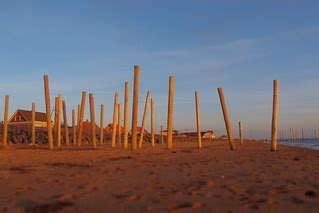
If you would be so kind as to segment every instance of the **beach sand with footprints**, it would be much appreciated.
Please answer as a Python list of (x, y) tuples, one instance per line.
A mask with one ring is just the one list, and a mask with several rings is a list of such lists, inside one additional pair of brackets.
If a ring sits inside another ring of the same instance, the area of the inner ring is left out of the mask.
[(240, 146), (238, 141), (234, 141), (236, 146), (234, 151), (229, 151), (229, 143), (225, 140), (203, 141), (203, 148), (199, 149), (196, 142), (176, 142), (172, 151), (168, 151), (165, 144), (155, 144), (156, 148), (152, 147), (150, 143), (145, 143), (142, 149), (138, 149), (133, 152), (125, 150), (121, 147), (111, 148), (110, 142), (93, 150), (90, 145), (85, 144), (81, 147), (66, 147), (56, 148), (54, 152), (47, 149), (47, 144), (34, 147), (18, 145), (11, 145), (0, 151), (0, 200), (1, 212), (130, 212), (165, 212), (175, 210), (183, 212), (247, 212), (251, 211), (272, 212), (318, 212), (319, 206), (319, 156), (318, 151), (293, 147), (278, 145), (279, 151), (270, 153), (269, 143), (243, 141), (244, 145)]

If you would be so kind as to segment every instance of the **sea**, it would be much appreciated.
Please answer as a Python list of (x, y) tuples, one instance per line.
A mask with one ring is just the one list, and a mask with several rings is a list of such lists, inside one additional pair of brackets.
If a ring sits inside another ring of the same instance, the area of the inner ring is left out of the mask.
[[(298, 147), (311, 149), (318, 150), (319, 150), (319, 139), (311, 138), (307, 138), (303, 139), (298, 139), (290, 140), (292, 139), (286, 140), (278, 140), (278, 144), (281, 144), (290, 146), (294, 146)], [(267, 140), (267, 142), (270, 142), (270, 140)]]

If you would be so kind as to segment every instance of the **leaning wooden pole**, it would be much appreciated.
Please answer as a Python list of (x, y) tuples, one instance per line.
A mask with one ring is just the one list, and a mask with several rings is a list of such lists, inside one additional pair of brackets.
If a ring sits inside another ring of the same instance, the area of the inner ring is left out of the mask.
[(202, 147), (202, 143), (201, 128), (201, 116), (200, 109), (199, 96), (199, 92), (197, 91), (195, 91), (195, 98), (196, 114), (196, 121), (197, 131), (198, 143), (198, 147), (200, 148)]
[(95, 111), (94, 96), (91, 92), (89, 95), (90, 112), (91, 128), (91, 133), (92, 147), (95, 148), (96, 148), (96, 128), (95, 115)]
[(72, 109), (72, 127), (73, 135), (72, 140), (73, 138), (73, 145), (76, 145), (76, 126), (75, 115), (75, 111), (76, 110)]
[(234, 150), (234, 146), (233, 131), (231, 125), (229, 116), (226, 103), (223, 92), (223, 90), (222, 88), (218, 88), (218, 91), (220, 100), (223, 113), (226, 129), (227, 130), (228, 140), (230, 145), (230, 149), (233, 150)]
[(49, 149), (53, 150), (53, 136), (52, 132), (51, 115), (51, 110), (50, 97), (49, 82), (48, 75), (44, 75), (44, 84), (45, 96), (46, 114), (47, 125), (48, 143)]
[(121, 118), (122, 120), (121, 115), (122, 117), (121, 112), (121, 104), (118, 104), (117, 108), (118, 107), (117, 111), (118, 113), (117, 112), (118, 116), (118, 120), (117, 118), (118, 122), (117, 128), (118, 138), (118, 143), (120, 147), (122, 143), (121, 140), (121, 135), (122, 131), (121, 124)]
[(69, 128), (67, 118), (67, 113), (65, 100), (63, 100), (62, 103), (63, 114), (64, 130), (65, 143), (68, 147), (70, 145), (69, 132)]
[(175, 78), (172, 76), (170, 76), (169, 79), (169, 86), (168, 103), (168, 109), (167, 126), (167, 148), (168, 150), (172, 150), (173, 146), (173, 119), (174, 101), (174, 90)]
[(31, 139), (32, 145), (35, 145), (35, 103), (32, 103), (32, 108), (31, 115), (32, 119), (31, 126)]
[(129, 82), (125, 82), (125, 87), (124, 104), (124, 130), (123, 134), (124, 144), (124, 149), (127, 149), (128, 147), (128, 137), (129, 119), (128, 121), (129, 117)]
[(104, 106), (105, 105), (101, 104), (100, 109), (100, 145), (103, 145), (104, 137)]
[(239, 122), (239, 139), (240, 145), (243, 145), (243, 139), (242, 128), (242, 124), (243, 123)]
[(111, 146), (114, 147), (115, 147), (116, 139), (117, 121), (117, 116), (118, 118), (117, 113), (118, 113), (117, 111), (118, 105), (117, 107), (118, 101), (118, 95), (119, 94), (115, 93), (114, 98), (114, 104), (113, 117), (113, 121), (112, 136), (112, 142)]
[(85, 108), (86, 97), (86, 93), (84, 90), (82, 93), (81, 105), (80, 108), (80, 113), (78, 125), (78, 130), (77, 141), (77, 145), (80, 146), (82, 145), (82, 138), (83, 124)]
[(144, 137), (144, 133), (146, 120), (147, 110), (148, 110), (149, 96), (150, 92), (148, 91), (146, 96), (144, 108), (142, 123), (141, 131), (140, 135), (139, 146), (140, 149), (142, 146), (143, 139)]
[(151, 143), (154, 148), (155, 144), (155, 118), (154, 105), (154, 101), (152, 97), (151, 99)]
[(137, 135), (138, 117), (138, 111), (139, 93), (139, 85), (140, 73), (140, 69), (138, 65), (135, 65), (134, 68), (134, 79), (133, 94), (133, 98), (132, 117), (132, 150), (135, 150), (137, 147)]
[(5, 97), (5, 101), (4, 116), (4, 122), (3, 137), (3, 146), (6, 146), (7, 145), (8, 137), (8, 119), (9, 103), (9, 97), (7, 94)]
[(271, 147), (271, 151), (276, 151), (277, 147), (277, 137), (278, 119), (278, 111), (279, 93), (279, 82), (278, 80), (274, 80), (273, 87), (273, 105), (272, 122), (272, 138)]

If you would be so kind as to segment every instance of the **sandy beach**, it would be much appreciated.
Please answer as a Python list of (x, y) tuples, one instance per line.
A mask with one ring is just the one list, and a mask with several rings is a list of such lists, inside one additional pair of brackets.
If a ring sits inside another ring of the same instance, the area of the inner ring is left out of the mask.
[(95, 150), (88, 147), (64, 147), (51, 151), (45, 146), (35, 147), (16, 145), (0, 150), (0, 212), (152, 212), (165, 212), (169, 211), (192, 212), (252, 212), (256, 211), (265, 212), (319, 212), (319, 151), (279, 145), (277, 152), (270, 152), (270, 144), (246, 141), (242, 147), (237, 142), (235, 151), (230, 151), (228, 141), (219, 141), (203, 142), (203, 149), (198, 149), (195, 142), (174, 143), (174, 148), (172, 152), (166, 150), (165, 145), (157, 144), (155, 148), (147, 144), (137, 151), (125, 150), (119, 147), (112, 149), (109, 143)]

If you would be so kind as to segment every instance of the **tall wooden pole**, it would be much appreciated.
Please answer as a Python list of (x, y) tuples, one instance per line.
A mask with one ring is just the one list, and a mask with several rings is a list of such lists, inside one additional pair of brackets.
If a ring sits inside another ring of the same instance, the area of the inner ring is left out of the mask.
[(243, 140), (242, 129), (242, 125), (240, 121), (239, 123), (239, 135), (240, 145), (243, 145)]
[(114, 103), (113, 118), (113, 122), (112, 137), (112, 145), (110, 146), (115, 147), (116, 138), (117, 122), (118, 115), (117, 114), (118, 112), (117, 111), (118, 105), (117, 107), (118, 101), (118, 95), (119, 94), (115, 93), (114, 98)]
[(32, 103), (32, 113), (31, 111), (32, 116), (31, 114), (32, 119), (31, 126), (32, 126), (31, 129), (32, 127), (31, 133), (31, 137), (32, 145), (35, 145), (35, 103)]
[(46, 111), (47, 129), (48, 139), (48, 143), (49, 149), (53, 150), (53, 138), (52, 129), (51, 118), (50, 97), (49, 82), (48, 75), (44, 75), (44, 83), (45, 97)]
[(195, 91), (195, 98), (196, 114), (196, 119), (197, 131), (198, 143), (198, 147), (200, 148), (202, 147), (202, 143), (201, 128), (201, 116), (200, 109), (199, 96), (199, 92), (197, 91)]
[(117, 127), (118, 137), (118, 143), (120, 147), (121, 145), (121, 131), (122, 133), (121, 124), (121, 118), (122, 120), (121, 115), (121, 104), (118, 104), (118, 123)]
[(102, 145), (104, 140), (104, 106), (105, 105), (101, 104), (100, 109), (100, 145)]
[(55, 111), (54, 118), (54, 143), (56, 147), (57, 145), (57, 141), (58, 135), (57, 137), (58, 131), (57, 132), (58, 122), (58, 104), (59, 102), (58, 97), (55, 97), (55, 104), (54, 113)]
[(6, 146), (7, 145), (8, 137), (8, 119), (9, 103), (9, 97), (7, 94), (5, 97), (5, 102), (4, 117), (4, 122), (3, 137), (3, 146)]
[(154, 101), (152, 97), (151, 99), (151, 143), (154, 148), (155, 144), (155, 118), (154, 105)]
[(233, 150), (234, 150), (234, 146), (233, 131), (231, 127), (230, 120), (227, 108), (226, 102), (224, 97), (223, 90), (222, 88), (218, 88), (218, 91), (220, 100), (223, 113), (225, 124), (228, 136), (229, 143), (230, 145), (230, 149)]
[(279, 82), (278, 80), (274, 80), (273, 87), (273, 105), (272, 122), (272, 138), (271, 147), (271, 151), (276, 151), (277, 147), (277, 137), (278, 119), (278, 111), (279, 93)]
[(161, 125), (161, 144), (163, 145), (164, 144), (164, 140), (163, 129), (163, 125)]
[(80, 118), (81, 108), (80, 104), (78, 104), (77, 117), (77, 126), (79, 126)]
[(80, 115), (78, 125), (78, 132), (77, 145), (80, 146), (82, 145), (82, 138), (83, 124), (85, 108), (86, 96), (86, 92), (84, 91), (83, 90), (82, 95), (80, 110)]
[(62, 102), (63, 114), (64, 126), (64, 130), (65, 142), (68, 147), (70, 145), (69, 138), (69, 128), (67, 118), (66, 104), (64, 99)]
[(168, 105), (168, 110), (167, 127), (167, 148), (168, 150), (172, 150), (173, 144), (173, 119), (174, 101), (174, 88), (175, 78), (172, 76), (170, 76), (169, 79), (169, 88)]
[(94, 96), (91, 92), (89, 95), (90, 112), (91, 126), (92, 148), (96, 148), (96, 128), (95, 115), (95, 111)]
[(149, 97), (150, 92), (148, 90), (145, 101), (144, 110), (142, 124), (139, 143), (139, 148), (143, 147), (142, 146), (142, 144), (144, 136), (145, 125), (147, 112), (148, 109)]
[(127, 149), (128, 147), (128, 137), (129, 119), (128, 121), (129, 117), (129, 82), (125, 82), (125, 87), (124, 104), (124, 149)]
[(138, 65), (135, 65), (134, 68), (134, 84), (133, 95), (133, 99), (132, 118), (132, 150), (135, 150), (137, 147), (137, 135), (138, 117), (138, 111), (139, 93), (139, 85), (140, 73), (140, 69)]
[(73, 145), (76, 145), (76, 126), (75, 115), (75, 111), (76, 110), (72, 109), (72, 123), (73, 135), (72, 140), (73, 138)]
[(60, 93), (58, 96), (58, 101), (57, 114), (58, 112), (57, 117), (57, 146), (60, 147), (61, 145), (61, 112), (62, 98)]
[(304, 139), (304, 129), (302, 127), (302, 139)]

